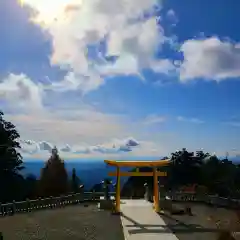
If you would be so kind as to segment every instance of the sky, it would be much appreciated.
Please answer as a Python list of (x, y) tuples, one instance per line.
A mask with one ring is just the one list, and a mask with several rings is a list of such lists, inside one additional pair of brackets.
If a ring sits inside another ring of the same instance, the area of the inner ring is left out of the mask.
[(55, 145), (63, 157), (82, 159), (91, 158), (110, 159), (155, 157), (164, 156), (185, 147), (191, 151), (202, 150), (221, 155), (228, 153), (232, 156), (240, 155), (240, 80), (240, 33), (238, 25), (240, 4), (238, 0), (221, 0), (217, 1), (197, 0), (184, 0), (180, 2), (176, 0), (52, 0), (0, 0), (0, 109), (5, 113), (4, 117), (15, 125), (20, 134), (21, 152), (25, 159), (32, 158), (45, 158)]

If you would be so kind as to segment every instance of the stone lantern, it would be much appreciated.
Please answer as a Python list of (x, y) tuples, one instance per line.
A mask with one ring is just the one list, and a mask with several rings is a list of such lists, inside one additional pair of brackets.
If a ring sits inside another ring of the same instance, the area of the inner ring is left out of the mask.
[(110, 200), (109, 187), (112, 183), (112, 181), (108, 179), (104, 179), (101, 183), (102, 183), (104, 192), (104, 200)]

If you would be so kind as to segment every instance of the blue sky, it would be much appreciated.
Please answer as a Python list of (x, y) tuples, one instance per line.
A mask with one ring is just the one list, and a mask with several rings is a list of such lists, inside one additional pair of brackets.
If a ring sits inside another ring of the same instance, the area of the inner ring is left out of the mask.
[(181, 2), (174, 0), (155, 1), (155, 0), (132, 1), (114, 0), (60, 0), (56, 1), (38, 0), (26, 0), (21, 2), (14, 0), (3, 0), (0, 4), (0, 107), (6, 115), (17, 127), (21, 135), (22, 153), (25, 158), (46, 157), (55, 144), (65, 158), (119, 158), (154, 157), (166, 155), (178, 149), (185, 147), (193, 151), (201, 149), (222, 155), (228, 152), (233, 156), (240, 154), (240, 114), (239, 110), (240, 96), (240, 35), (237, 25), (240, 19), (238, 12), (240, 5), (238, 0), (226, 1), (186, 0)]

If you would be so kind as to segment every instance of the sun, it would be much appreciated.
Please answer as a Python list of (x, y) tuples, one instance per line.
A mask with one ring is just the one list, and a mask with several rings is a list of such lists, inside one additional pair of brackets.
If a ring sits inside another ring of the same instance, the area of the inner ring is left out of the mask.
[(32, 19), (34, 22), (41, 23), (47, 25), (51, 24), (56, 21), (60, 21), (64, 19), (68, 13), (69, 10), (74, 11), (72, 10), (77, 10), (77, 9), (81, 4), (82, 0), (18, 0), (20, 5), (23, 6), (28, 6), (35, 10), (37, 12), (36, 13)]

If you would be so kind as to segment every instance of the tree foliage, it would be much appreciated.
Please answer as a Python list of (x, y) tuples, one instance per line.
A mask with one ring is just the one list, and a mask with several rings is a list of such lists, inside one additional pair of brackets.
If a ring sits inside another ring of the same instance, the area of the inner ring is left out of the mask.
[(209, 192), (218, 194), (221, 196), (236, 196), (237, 190), (240, 187), (239, 182), (240, 175), (239, 174), (239, 167), (231, 162), (226, 158), (222, 160), (218, 159), (217, 156), (213, 155), (212, 156), (208, 153), (204, 153), (203, 151), (198, 151), (195, 153), (189, 152), (185, 149), (181, 150), (183, 151), (179, 151), (172, 153), (171, 162), (169, 167), (170, 179), (170, 183), (171, 187), (177, 187), (182, 185), (195, 184), (202, 185), (206, 186)]
[(79, 191), (80, 185), (80, 180), (77, 175), (76, 173), (76, 169), (74, 167), (72, 170), (71, 186), (72, 191), (76, 193), (77, 192)]
[(37, 193), (36, 191), (37, 187), (37, 181), (38, 183), (36, 176), (32, 174), (28, 174), (25, 179), (24, 188), (25, 188), (24, 191), (25, 189), (25, 194), (24, 198), (33, 199), (36, 197)]
[[(200, 190), (207, 189), (208, 193), (217, 194), (220, 196), (240, 198), (240, 165), (234, 164), (226, 158), (221, 160), (217, 156), (201, 151), (197, 151), (196, 153), (187, 151), (187, 148), (182, 149), (171, 154), (169, 166), (159, 168), (160, 171), (167, 171), (167, 177), (159, 177), (160, 185), (164, 184), (166, 189), (178, 189), (184, 186), (196, 184)], [(152, 184), (152, 177), (130, 177), (123, 187), (122, 192), (123, 195), (130, 195), (132, 190), (141, 194), (145, 191), (143, 186), (146, 181), (151, 188)], [(145, 168), (140, 168), (140, 171), (150, 171)]]
[(23, 168), (22, 164), (23, 164), (21, 155), (17, 150), (21, 148), (18, 140), (20, 136), (14, 125), (10, 122), (4, 120), (4, 114), (0, 111), (0, 185), (1, 189), (0, 194), (0, 201), (3, 202), (18, 198), (18, 194), (19, 188), (24, 178), (20, 174), (20, 172)]
[(66, 194), (69, 190), (68, 174), (65, 168), (64, 162), (60, 157), (56, 148), (56, 147), (52, 150), (52, 154), (51, 156), (46, 163), (44, 168), (42, 169), (40, 178), (39, 183), (39, 195), (42, 196), (58, 196), (62, 194)]

